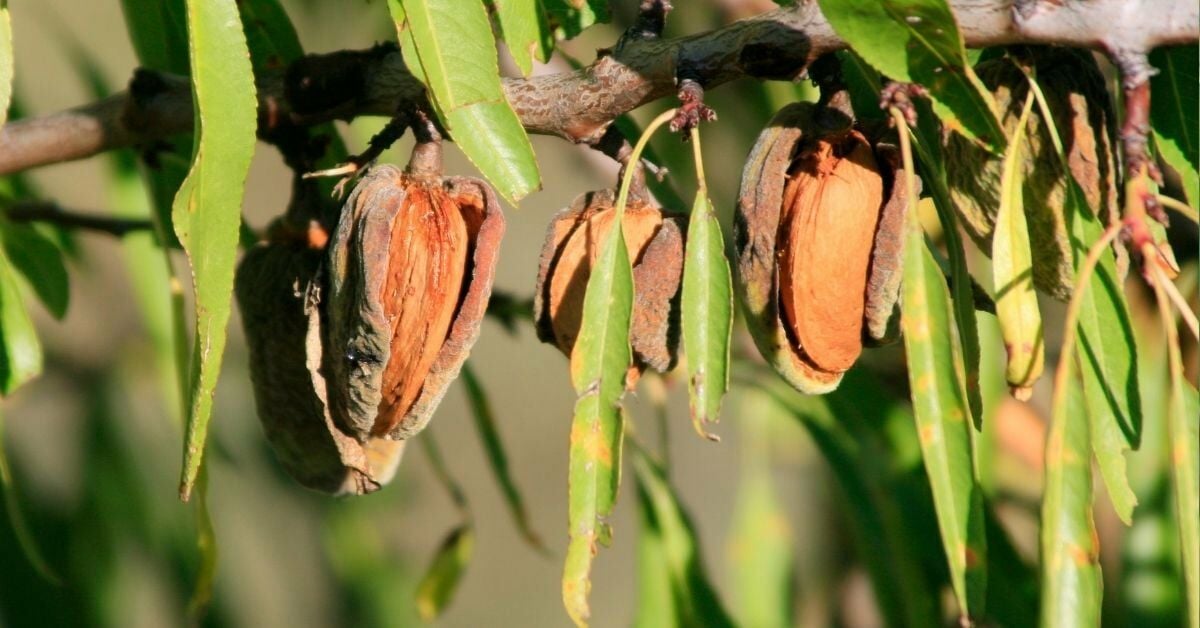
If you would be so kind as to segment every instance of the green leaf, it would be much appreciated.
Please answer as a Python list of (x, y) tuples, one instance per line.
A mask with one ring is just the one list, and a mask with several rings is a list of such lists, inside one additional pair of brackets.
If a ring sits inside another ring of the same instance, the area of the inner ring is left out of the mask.
[(63, 253), (56, 243), (33, 225), (13, 223), (0, 220), (0, 235), (5, 253), (14, 269), (22, 275), (37, 296), (55, 318), (62, 319), (67, 310), (70, 295), (68, 274), (63, 259)]
[(770, 447), (773, 438), (771, 422), (779, 415), (777, 407), (758, 391), (748, 390), (739, 398), (738, 413), (741, 441), (740, 477), (730, 531), (730, 568), (729, 580), (734, 586), (735, 597), (732, 611), (741, 625), (762, 628), (782, 628), (796, 624), (793, 609), (793, 589), (795, 570), (793, 528), (779, 499), (772, 481)]
[[(647, 609), (639, 608), (637, 626), (732, 627), (733, 623), (725, 611), (705, 573), (694, 528), (689, 516), (682, 508), (668, 483), (662, 468), (651, 460), (643, 450), (635, 446), (632, 450), (632, 459), (638, 493), (642, 529), (639, 544), (646, 543), (639, 555), (639, 576), (649, 576), (654, 569), (660, 573), (649, 581), (654, 584), (669, 583), (670, 609), (661, 608), (668, 598), (658, 594), (659, 608)], [(644, 559), (652, 560), (653, 564), (642, 563)]]
[[(184, 0), (122, 0), (122, 9), (129, 35), (140, 64), (146, 68), (183, 75), (189, 74), (189, 54)], [(192, 137), (188, 135), (167, 140), (166, 147), (157, 153), (153, 165), (145, 169), (145, 177), (150, 190), (156, 217), (164, 243), (173, 246), (177, 244), (174, 231), (171, 227), (171, 210), (174, 198), (187, 174), (192, 155)]]
[(992, 244), (992, 269), (997, 315), (1007, 354), (1006, 378), (1013, 390), (1013, 395), (1022, 400), (1028, 399), (1033, 385), (1044, 369), (1044, 341), (1041, 315), (1033, 285), (1032, 256), (1023, 201), (1023, 155), (1026, 127), (1034, 102), (1034, 94), (1030, 91), (1003, 160), (999, 201)]
[(443, 121), (453, 135), (453, 140), (487, 179), (494, 185), (505, 199), (514, 204), (541, 186), (537, 163), (531, 144), (519, 119), (506, 100), (495, 102), (483, 102), (452, 110), (445, 114)]
[(1195, 44), (1158, 48), (1151, 53), (1150, 61), (1159, 71), (1151, 80), (1151, 119), (1156, 147), (1164, 161), (1179, 174), (1189, 205), (1196, 206), (1200, 201), (1200, 177), (1198, 173), (1200, 157), (1200, 65)]
[[(838, 502), (847, 509), (846, 517), (858, 556), (869, 572), (886, 625), (919, 628), (940, 623), (931, 588), (921, 571), (919, 548), (915, 547), (914, 533), (923, 527), (904, 517), (898, 505), (895, 477), (901, 462), (878, 435), (888, 417), (882, 412), (876, 412), (869, 401), (886, 399), (887, 393), (860, 369), (851, 369), (839, 389), (821, 397), (801, 395), (769, 372), (761, 371), (748, 382), (765, 393), (803, 425), (830, 466), (841, 492)], [(905, 426), (912, 424), (911, 417), (903, 416)]]
[(705, 425), (718, 421), (722, 399), (728, 388), (731, 332), (733, 315), (731, 271), (724, 253), (724, 245), (720, 226), (705, 188), (700, 187), (689, 221), (682, 290), (683, 344), (687, 358), (688, 384), (692, 421), (698, 433), (708, 436)]
[(10, 103), (11, 105), (14, 73), (13, 46), (11, 17), (7, 0), (0, 0), (0, 129), (6, 124)]
[[(923, 186), (932, 198), (943, 230), (944, 243), (950, 263), (950, 280), (956, 325), (962, 352), (969, 407), (977, 428), (982, 425), (983, 407), (979, 382), (980, 364), (980, 344), (974, 304), (973, 287), (974, 281), (969, 271), (964, 247), (947, 181), (940, 150), (941, 127), (925, 103), (917, 99), (918, 125), (909, 131), (912, 147), (921, 165)], [(843, 67), (853, 68), (847, 75), (852, 87), (858, 85), (850, 93), (860, 108), (871, 106), (862, 100), (868, 92), (878, 94), (882, 87), (882, 77), (856, 54), (846, 53), (842, 57)]]
[(452, 0), (389, 0), (388, 4), (397, 27), (407, 63), (428, 87), (440, 119), (465, 154), (506, 199), (514, 203), (540, 187), (538, 168), (531, 144), (518, 118), (507, 102), (500, 81), (497, 54), (491, 29), (483, 4), (478, 2), (456, 2)]
[(1041, 610), (1040, 625), (1044, 628), (1092, 627), (1100, 625), (1102, 582), (1096, 531), (1092, 511), (1092, 482), (1089, 425), (1079, 383), (1071, 374), (1075, 358), (1071, 348), (1065, 348), (1060, 360), (1067, 360), (1065, 378), (1056, 377), (1056, 387), (1052, 403), (1052, 416), (1046, 446), (1045, 483), (1041, 509)]
[[(1167, 336), (1170, 383), (1168, 414), (1168, 441), (1170, 449), (1170, 460), (1181, 551), (1189, 626), (1195, 628), (1200, 624), (1200, 398), (1196, 389), (1186, 380), (1177, 330), (1171, 328)], [(1159, 289), (1159, 308), (1167, 308), (1163, 295), (1164, 290)], [(1172, 326), (1176, 324), (1173, 316), (1164, 316)]]
[[(240, 0), (238, 5), (255, 76), (260, 79), (284, 68), (303, 57), (304, 52), (293, 24), (278, 0)], [(322, 156), (311, 165), (314, 170), (328, 169), (345, 162), (348, 154), (337, 128), (330, 122), (295, 130), (308, 136), (328, 138), (328, 143)], [(331, 177), (322, 177), (316, 181), (322, 192), (321, 198), (332, 199), (337, 180)], [(334, 203), (327, 203), (326, 212), (332, 213), (341, 209)], [(336, 222), (335, 214), (330, 222)]]
[(542, 0), (487, 0), (493, 9), (493, 13), (502, 39), (505, 43), (511, 56), (523, 75), (528, 76), (532, 71), (533, 67), (532, 60), (536, 59), (544, 63), (548, 60), (554, 48), (554, 39), (543, 4)]
[(466, 391), (476, 429), (483, 444), (491, 470), (500, 487), (511, 515), (521, 534), (529, 544), (540, 550), (545, 549), (539, 536), (533, 529), (529, 519), (524, 500), (511, 473), (507, 455), (499, 434), (488, 396), (470, 364), (465, 362), (459, 375)]
[(278, 0), (239, 0), (238, 7), (246, 37), (252, 65), (255, 75), (262, 75), (271, 70), (279, 70), (303, 56), (304, 52), (295, 29), (285, 10)]
[(555, 30), (557, 39), (572, 39), (594, 24), (607, 22), (611, 19), (608, 0), (544, 0), (546, 10), (550, 18), (551, 26)]
[(20, 500), (15, 488), (12, 471), (8, 461), (4, 435), (4, 419), (0, 415), (0, 490), (3, 494), (3, 504), (16, 539), (26, 559), (40, 577), (48, 582), (57, 586), (62, 586), (63, 582), (45, 558), (38, 546), (25, 517)]
[(847, 2), (840, 0), (819, 0), (821, 11), (838, 34), (864, 59), (882, 73), (897, 81), (919, 84), (929, 89), (934, 111), (947, 127), (999, 154), (1005, 143), (1005, 136), (996, 113), (993, 99), (971, 68), (955, 18), (946, 0), (881, 0), (877, 2)]
[(464, 524), (450, 532), (441, 545), (417, 587), (416, 600), (417, 611), (422, 619), (427, 622), (437, 618), (450, 603), (466, 568), (470, 561), (474, 546), (474, 533), (470, 524)]
[(985, 593), (987, 563), (981, 488), (974, 475), (970, 413), (962, 373), (962, 358), (951, 320), (953, 312), (945, 280), (926, 244), (916, 212), (909, 212), (906, 219), (902, 311), (902, 327), (916, 427), (934, 501), (944, 549), (948, 562), (954, 591), (963, 617), (982, 616)]
[(0, 250), (0, 396), (6, 396), (42, 371), (42, 351), (34, 326), (25, 308), (18, 283), (7, 256)]
[(598, 542), (607, 545), (612, 533), (604, 519), (611, 513), (619, 487), (624, 419), (620, 401), (625, 391), (626, 372), (632, 360), (629, 336), (633, 299), (632, 270), (622, 228), (624, 202), (619, 202), (612, 228), (605, 238), (588, 280), (579, 336), (571, 357), (571, 380), (578, 395), (571, 429), (568, 473), (569, 493), (568, 515), (569, 539), (562, 583), (564, 604), (570, 617), (579, 625), (586, 625), (589, 615), (590, 570)]
[[(1137, 372), (1137, 346), (1122, 286), (1111, 249), (1101, 255), (1087, 287), (1082, 294), (1077, 328), (1083, 392), (1089, 418), (1091, 442), (1104, 483), (1118, 516), (1129, 526), (1137, 499), (1127, 480), (1124, 450), (1139, 447), (1142, 428), (1142, 405)], [(1093, 214), (1084, 192), (1073, 176), (1067, 176), (1063, 210), (1070, 232), (1074, 270), (1077, 274), (1083, 265), (1092, 243), (1100, 239), (1104, 228)], [(1030, 77), (1031, 92), (1035, 97), (1041, 110), (1041, 118), (1065, 172), (1070, 172), (1066, 150), (1054, 122), (1054, 117), (1034, 77)]]
[[(1100, 472), (1115, 510), (1122, 521), (1129, 525), (1137, 499), (1127, 480), (1125, 451), (1139, 446), (1142, 427), (1142, 406), (1137, 374), (1137, 350), (1125, 297), (1112, 252), (1108, 251), (1102, 255), (1082, 299), (1079, 312), (1077, 348), (1080, 357), (1082, 385), (1090, 426), (1090, 437)], [(1073, 255), (1076, 272), (1083, 263), (1091, 244), (1100, 238), (1104, 227), (1087, 210), (1086, 198), (1075, 181), (1070, 179), (1064, 210), (1071, 229)]]
[(189, 70), (185, 0), (121, 0), (122, 11), (134, 50), (140, 63), (147, 68), (181, 74), (188, 74)]
[(196, 329), (189, 376), (189, 407), (180, 495), (187, 500), (200, 469), (212, 407), (212, 398), (220, 369), (230, 311), (244, 185), (256, 139), (256, 109), (255, 86), (245, 37), (241, 29), (229, 27), (240, 23), (235, 0), (187, 0), (189, 45), (198, 132), (192, 167), (177, 194), (172, 211), (174, 229), (190, 260), (196, 304)]

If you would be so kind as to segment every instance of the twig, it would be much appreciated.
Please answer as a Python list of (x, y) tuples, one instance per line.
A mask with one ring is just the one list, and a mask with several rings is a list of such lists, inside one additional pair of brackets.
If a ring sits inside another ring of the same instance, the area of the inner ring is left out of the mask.
[[(528, 131), (583, 143), (603, 136), (614, 118), (642, 105), (677, 93), (677, 68), (689, 68), (706, 90), (742, 77), (790, 81), (800, 75), (811, 61), (846, 45), (827, 22), (815, 2), (802, 2), (730, 24), (714, 31), (672, 39), (631, 39), (583, 69), (548, 75), (503, 80), (505, 94)], [(952, 0), (951, 5), (967, 46), (974, 48), (1019, 44), (1052, 44), (1105, 50), (1114, 55), (1121, 50), (1149, 50), (1156, 46), (1195, 43), (1200, 36), (1200, 8), (1194, 0), (1140, 0), (1144, 8), (1132, 11), (1128, 5), (1139, 0), (1093, 0), (1088, 2), (1036, 2), (1032, 0)], [(84, 158), (115, 148), (149, 144), (190, 130), (193, 120), (190, 86), (183, 77), (143, 72), (151, 89), (132, 89), (100, 102), (44, 117), (12, 122), (0, 131), (0, 174), (7, 174), (42, 165)], [(260, 135), (279, 123), (307, 125), (365, 115), (391, 115), (405, 103), (428, 107), (423, 86), (407, 69), (398, 50), (382, 45), (365, 51), (344, 51), (306, 57), (283, 70), (259, 78)]]
[[(1195, 338), (1200, 341), (1200, 324), (1195, 313), (1191, 309), (1189, 305), (1174, 283), (1160, 264), (1150, 264), (1150, 273), (1152, 282), (1160, 299), (1165, 295), (1174, 305), (1179, 312), (1185, 323)], [(1165, 307), (1164, 303), (1159, 307)]]
[(16, 222), (38, 222), (58, 225), (64, 227), (94, 231), (118, 237), (122, 237), (132, 232), (154, 231), (153, 221), (141, 219), (128, 219), (64, 210), (54, 202), (36, 201), (18, 201), (5, 208), (5, 216), (10, 220)]
[(1174, 198), (1160, 194), (1156, 196), (1159, 204), (1169, 209), (1172, 209), (1179, 213), (1187, 219), (1194, 223), (1200, 223), (1200, 212), (1186, 204)]

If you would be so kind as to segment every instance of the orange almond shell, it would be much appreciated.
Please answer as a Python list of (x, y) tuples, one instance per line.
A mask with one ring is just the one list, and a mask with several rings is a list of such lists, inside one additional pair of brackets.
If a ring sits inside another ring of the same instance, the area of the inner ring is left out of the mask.
[[(908, 197), (895, 193), (895, 181), (903, 180), (894, 160), (879, 158), (874, 162), (882, 172), (881, 208), (863, 210), (868, 218), (851, 219), (845, 232), (839, 224), (840, 208), (832, 206), (807, 219), (821, 222), (822, 229), (799, 230), (804, 241), (790, 248), (791, 230), (782, 227), (797, 225), (785, 211), (786, 188), (792, 182), (792, 203), (798, 191), (793, 171), (810, 151), (821, 146), (815, 139), (814, 104), (796, 103), (781, 109), (759, 136), (744, 166), (734, 223), (735, 263), (735, 290), (743, 307), (749, 331), (765, 360), (796, 389), (807, 394), (822, 394), (835, 389), (863, 343), (884, 341), (899, 293), (899, 271), (902, 258), (900, 231)], [(844, 298), (822, 306), (820, 292), (831, 289), (842, 296), (856, 287), (840, 284), (851, 248), (856, 258), (851, 278), (861, 293), (861, 308)], [(820, 313), (833, 328), (823, 329), (820, 316), (809, 321), (810, 327), (794, 327), (796, 307)], [(806, 352), (805, 338), (814, 345), (818, 361)], [(790, 289), (787, 299), (780, 299), (785, 282)], [(843, 315), (853, 320), (828, 321)], [(829, 339), (821, 335), (832, 330)], [(885, 241), (881, 248), (872, 243)], [(871, 234), (861, 238), (861, 230)]]
[(393, 479), (403, 452), (403, 443), (372, 438), (365, 444), (345, 433), (333, 421), (327, 402), (326, 381), (321, 368), (324, 352), (321, 332), (325, 324), (319, 301), (323, 252), (310, 248), (305, 242), (264, 242), (248, 251), (238, 268), (235, 290), (247, 339), (256, 410), (268, 441), (284, 469), (304, 487), (336, 495), (357, 495), (373, 492)]
[[(631, 323), (630, 338), (636, 366), (663, 372), (670, 370), (676, 362), (679, 327), (678, 297), (682, 277), (684, 220), (681, 216), (665, 212), (650, 202), (631, 199), (626, 206), (623, 229), (633, 268), (635, 299)], [(557, 346), (565, 355), (570, 356), (582, 321), (583, 302), (591, 267), (605, 236), (611, 231), (615, 196), (611, 189), (583, 193), (551, 220), (541, 257), (534, 298), (534, 320), (539, 340)]]
[(329, 344), (333, 353), (328, 363), (333, 387), (331, 398), (335, 417), (361, 440), (377, 435), (402, 440), (417, 434), (428, 422), (451, 381), (455, 380), (477, 336), (490, 297), (498, 249), (506, 225), (495, 195), (487, 184), (472, 178), (411, 177), (393, 165), (374, 166), (347, 199), (330, 247)]

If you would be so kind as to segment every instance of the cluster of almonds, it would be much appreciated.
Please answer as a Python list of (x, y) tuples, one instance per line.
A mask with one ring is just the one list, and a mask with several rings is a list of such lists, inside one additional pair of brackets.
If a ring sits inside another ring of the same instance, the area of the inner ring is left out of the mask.
[[(285, 469), (306, 487), (335, 494), (362, 494), (376, 490), (393, 477), (406, 440), (422, 430), (474, 344), (487, 305), (504, 221), (493, 190), (479, 179), (441, 176), (440, 142), (419, 143), (406, 171), (387, 165), (372, 167), (349, 196), (330, 239), (319, 229), (273, 229), (270, 239), (249, 252), (239, 268), (236, 290), (247, 334), (258, 413), (268, 439)], [(866, 345), (894, 339), (905, 201), (894, 149), (873, 145), (848, 124), (832, 129), (814, 123), (815, 105), (798, 103), (781, 111), (759, 138), (744, 171), (736, 222), (738, 290), (746, 308), (750, 330), (765, 358), (799, 390), (815, 394), (832, 390)], [(630, 335), (634, 358), (629, 383), (647, 368), (666, 373), (676, 365), (686, 221), (682, 215), (666, 212), (647, 194), (632, 195), (622, 225), (633, 270), (635, 299)], [(615, 195), (611, 189), (582, 194), (550, 222), (540, 262), (533, 308), (538, 337), (570, 356), (580, 330), (586, 285), (601, 244), (613, 227)]]
[(441, 176), (440, 142), (419, 143), (407, 171), (388, 165), (371, 168), (349, 196), (327, 249), (319, 226), (299, 235), (285, 228), (273, 228), (270, 240), (251, 249), (239, 267), (236, 288), (247, 337), (258, 413), (268, 439), (285, 469), (305, 487), (334, 494), (364, 494), (376, 490), (393, 478), (406, 440), (421, 430), (460, 369), (477, 337), (490, 294), (498, 249), (505, 225), (494, 191), (480, 179)]

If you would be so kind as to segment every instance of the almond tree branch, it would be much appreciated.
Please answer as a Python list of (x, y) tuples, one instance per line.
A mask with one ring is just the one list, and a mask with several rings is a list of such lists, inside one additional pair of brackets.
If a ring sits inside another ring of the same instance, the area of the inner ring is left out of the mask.
[[(614, 118), (651, 101), (676, 94), (679, 69), (708, 90), (743, 76), (767, 80), (795, 80), (816, 57), (847, 47), (821, 14), (815, 1), (807, 0), (707, 32), (680, 38), (626, 37), (585, 69), (542, 76), (504, 79), (505, 94), (529, 132), (556, 136), (578, 143), (593, 143), (601, 138)], [(1014, 44), (1050, 44), (1090, 48), (1116, 56), (1141, 53), (1162, 45), (1193, 43), (1200, 37), (1200, 8), (1194, 0), (950, 0), (964, 38), (969, 48)], [(138, 70), (128, 90), (101, 101), (43, 117), (12, 122), (0, 131), (0, 175), (44, 165), (83, 158), (121, 147), (146, 146), (191, 129), (193, 121), (190, 89), (185, 78)], [(389, 116), (405, 103), (428, 109), (422, 85), (409, 73), (399, 52), (390, 45), (362, 51), (344, 51), (306, 57), (279, 73), (259, 78), (260, 136), (281, 124), (305, 125), (366, 115)]]

